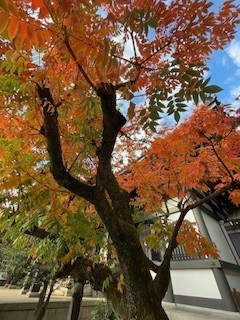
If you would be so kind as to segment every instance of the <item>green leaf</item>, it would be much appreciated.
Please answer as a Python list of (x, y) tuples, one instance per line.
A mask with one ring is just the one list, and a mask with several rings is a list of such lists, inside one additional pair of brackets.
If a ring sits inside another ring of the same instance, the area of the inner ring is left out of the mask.
[(140, 124), (144, 124), (148, 119), (148, 116), (144, 116), (142, 119), (141, 117)]
[(204, 92), (207, 93), (216, 93), (223, 90), (222, 88), (216, 85), (212, 85), (208, 86), (204, 88), (203, 89)]
[(175, 67), (176, 68), (172, 68), (170, 71), (173, 73), (179, 73), (180, 69)]
[(191, 69), (187, 69), (189, 70), (186, 70), (186, 74), (193, 76), (199, 76), (200, 75), (199, 71)]
[(186, 112), (186, 109), (182, 107), (180, 107), (176, 110), (179, 112)]
[(161, 101), (167, 100), (168, 96), (168, 93), (165, 91), (163, 91), (161, 92), (160, 93), (158, 96), (160, 98), (157, 100), (163, 100)]
[(144, 123), (143, 128), (144, 129), (148, 128), (149, 126), (149, 122), (148, 121)]
[(204, 92), (202, 90), (200, 93), (200, 97), (203, 103), (204, 102), (205, 103), (207, 97), (206, 96)]
[(158, 101), (157, 106), (158, 110), (160, 111), (161, 109), (166, 107), (162, 102)]
[(148, 36), (148, 25), (146, 24), (144, 24), (144, 27), (145, 35)]
[(149, 123), (149, 128), (152, 130), (150, 131), (156, 132), (156, 124), (157, 126), (156, 122), (153, 121)]
[(195, 104), (197, 105), (199, 102), (199, 96), (197, 92), (193, 92), (192, 96)]
[(190, 76), (186, 74), (185, 74), (182, 76), (183, 80), (184, 80), (190, 84), (192, 81)]
[(144, 116), (146, 113), (146, 109), (142, 109), (140, 112), (140, 116)]
[(177, 123), (179, 122), (180, 118), (180, 113), (177, 111), (175, 111), (174, 114), (174, 118)]
[(174, 106), (173, 105), (169, 107), (167, 111), (168, 116), (169, 115), (173, 114), (175, 110), (174, 111)]
[(153, 17), (149, 18), (147, 22), (148, 26), (155, 29), (156, 27), (157, 29), (158, 24), (157, 20)]
[(183, 108), (187, 107), (186, 106), (186, 104), (184, 103), (176, 103), (176, 105), (178, 109)]
[(201, 87), (202, 83), (203, 83), (203, 79), (200, 79), (196, 84), (195, 88), (196, 87), (197, 88)]
[(202, 84), (201, 87), (202, 89), (205, 88), (210, 81), (211, 79), (211, 77), (207, 78)]
[[(184, 99), (182, 98), (176, 98), (175, 101), (177, 103), (183, 103)], [(175, 94), (175, 96), (176, 96), (176, 95)]]
[(160, 117), (158, 112), (156, 111), (152, 111), (149, 116), (150, 118), (150, 119), (154, 120), (158, 120)]

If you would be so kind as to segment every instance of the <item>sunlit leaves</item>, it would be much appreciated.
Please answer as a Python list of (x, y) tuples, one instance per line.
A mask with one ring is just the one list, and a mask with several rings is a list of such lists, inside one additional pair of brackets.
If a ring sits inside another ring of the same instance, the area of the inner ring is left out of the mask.
[(213, 85), (208, 85), (211, 78), (203, 79), (203, 71), (205, 70), (205, 66), (200, 63), (193, 63), (184, 72), (182, 71), (181, 60), (177, 59), (168, 64), (163, 71), (163, 75), (164, 83), (174, 81), (175, 90), (161, 87), (154, 88), (150, 96), (149, 101), (148, 113), (144, 114), (141, 120), (145, 127), (150, 126), (155, 120), (155, 126), (159, 124), (156, 120), (161, 119), (166, 113), (168, 116), (172, 115), (177, 123), (181, 117), (181, 113), (187, 111), (189, 102), (192, 101), (197, 105), (201, 102), (205, 102), (209, 96), (222, 90), (219, 86)]
[[(238, 22), (239, 8), (231, 1), (226, 1), (219, 14), (210, 12), (211, 3), (206, 1), (171, 1), (168, 6), (162, 1), (110, 1), (34, 0), (14, 1), (2, 0), (0, 4), (1, 59), (1, 135), (4, 139), (0, 145), (1, 167), (1, 190), (6, 200), (5, 205), (6, 218), (11, 225), (23, 226), (24, 231), (41, 226), (52, 235), (56, 233), (62, 237), (55, 239), (57, 255), (68, 249), (63, 261), (69, 261), (77, 254), (92, 253), (95, 245), (104, 245), (103, 236), (105, 230), (94, 210), (81, 200), (72, 199), (72, 194), (59, 187), (51, 176), (51, 170), (44, 141), (45, 131), (41, 105), (35, 86), (48, 88), (52, 95), (58, 119), (61, 144), (61, 157), (67, 173), (89, 185), (95, 185), (98, 157), (102, 142), (103, 124), (102, 110), (96, 88), (103, 82), (116, 89), (116, 97), (127, 100), (128, 107), (127, 116), (135, 125), (135, 134), (138, 119), (146, 131), (156, 131), (163, 115), (171, 115), (178, 123), (190, 100), (197, 104), (207, 101), (208, 96), (222, 90), (204, 78), (206, 61), (214, 49), (222, 48), (233, 36)], [(157, 139), (141, 163), (140, 169), (133, 166), (131, 174), (124, 178), (125, 188), (136, 186), (139, 203), (149, 211), (155, 209), (165, 197), (183, 197), (192, 188), (208, 191), (207, 182), (225, 184), (231, 179), (237, 179), (239, 161), (237, 143), (238, 134), (232, 130), (232, 123), (219, 115), (212, 118), (202, 110), (195, 118), (175, 131)], [(139, 108), (135, 98), (140, 93), (146, 95), (146, 103)], [(123, 149), (127, 152), (133, 147), (134, 141), (131, 136)], [(54, 248), (48, 238), (42, 246), (54, 253)], [(39, 52), (41, 63), (33, 64), (33, 54)], [(118, 108), (119, 101), (114, 96), (109, 107)], [(144, 149), (146, 145), (138, 143), (139, 149)], [(236, 194), (232, 193), (232, 200), (236, 202)], [(115, 161), (118, 170), (122, 166)], [(6, 209), (6, 203), (12, 204)], [(79, 240), (81, 234), (85, 240)], [(141, 137), (145, 134), (142, 130)]]
[(209, 257), (215, 259), (219, 258), (219, 253), (215, 244), (210, 240), (202, 235), (197, 230), (195, 225), (190, 222), (186, 220), (185, 220), (181, 228), (177, 238), (178, 243), (179, 247), (183, 250), (184, 250), (184, 254), (189, 257), (197, 258), (201, 258), (203, 259)]
[(8, 24), (9, 20), (9, 16), (6, 12), (2, 11), (4, 12), (0, 12), (0, 33), (4, 31), (6, 28)]
[[(216, 190), (223, 187), (234, 179), (239, 180), (240, 161), (239, 154), (239, 131), (235, 130), (236, 123), (236, 119), (227, 115), (222, 111), (221, 107), (217, 110), (212, 110), (206, 107), (196, 109), (197, 110), (190, 119), (174, 130), (161, 136), (154, 141), (151, 148), (147, 151), (145, 157), (129, 166), (128, 172), (122, 181), (123, 185), (128, 188), (136, 188), (137, 195), (136, 199), (137, 203), (141, 203), (147, 211), (157, 210), (164, 196), (170, 198), (177, 197), (182, 198), (189, 190), (194, 189), (200, 190), (204, 192), (210, 192), (210, 185), (215, 185)], [(229, 191), (230, 199), (237, 205), (239, 192), (233, 193)]]

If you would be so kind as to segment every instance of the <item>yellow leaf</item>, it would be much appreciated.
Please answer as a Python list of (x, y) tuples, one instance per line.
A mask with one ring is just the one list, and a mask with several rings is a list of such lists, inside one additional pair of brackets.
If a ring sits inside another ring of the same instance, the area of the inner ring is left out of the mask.
[(16, 51), (15, 50), (11, 56), (11, 62), (14, 62), (12, 63), (16, 62), (17, 62), (17, 61), (21, 56), (19, 52)]
[(4, 31), (6, 28), (8, 24), (9, 19), (9, 15), (8, 14), (4, 12), (0, 12), (0, 33)]
[(124, 287), (125, 286), (124, 275), (122, 274), (121, 273), (118, 281), (117, 288), (121, 293), (123, 293)]
[(9, 10), (9, 4), (7, 0), (0, 0), (0, 6), (4, 11), (8, 12)]

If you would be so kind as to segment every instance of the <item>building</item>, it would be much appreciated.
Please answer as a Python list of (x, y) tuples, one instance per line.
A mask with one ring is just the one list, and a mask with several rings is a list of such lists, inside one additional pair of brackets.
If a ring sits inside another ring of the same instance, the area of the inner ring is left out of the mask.
[[(197, 227), (201, 234), (207, 237), (215, 243), (219, 251), (219, 259), (211, 259), (203, 257), (192, 258), (186, 255), (184, 249), (180, 247), (176, 248), (173, 254), (171, 265), (171, 283), (169, 286), (168, 291), (165, 297), (165, 301), (176, 303), (235, 312), (240, 310), (240, 208), (235, 207), (222, 197), (220, 197), (208, 204), (205, 204), (198, 208), (192, 210), (187, 214), (186, 219), (192, 222), (196, 223)], [(168, 207), (169, 205), (170, 216), (173, 221), (178, 219), (178, 213), (172, 213), (176, 211), (176, 202), (169, 200)], [(161, 261), (161, 252), (152, 251), (151, 256), (152, 260), (159, 264)], [(198, 194), (199, 198), (202, 195)]]

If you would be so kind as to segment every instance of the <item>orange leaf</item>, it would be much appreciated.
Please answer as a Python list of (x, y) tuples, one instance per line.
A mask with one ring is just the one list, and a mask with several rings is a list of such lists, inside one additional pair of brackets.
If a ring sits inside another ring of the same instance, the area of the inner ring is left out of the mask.
[(131, 100), (130, 105), (128, 111), (128, 118), (131, 119), (135, 116), (135, 106), (136, 106)]
[(9, 19), (8, 30), (9, 39), (12, 40), (14, 39), (18, 31), (19, 21), (17, 18), (13, 17)]
[(6, 28), (8, 24), (9, 20), (9, 16), (8, 14), (4, 12), (0, 12), (0, 33), (2, 33)]

